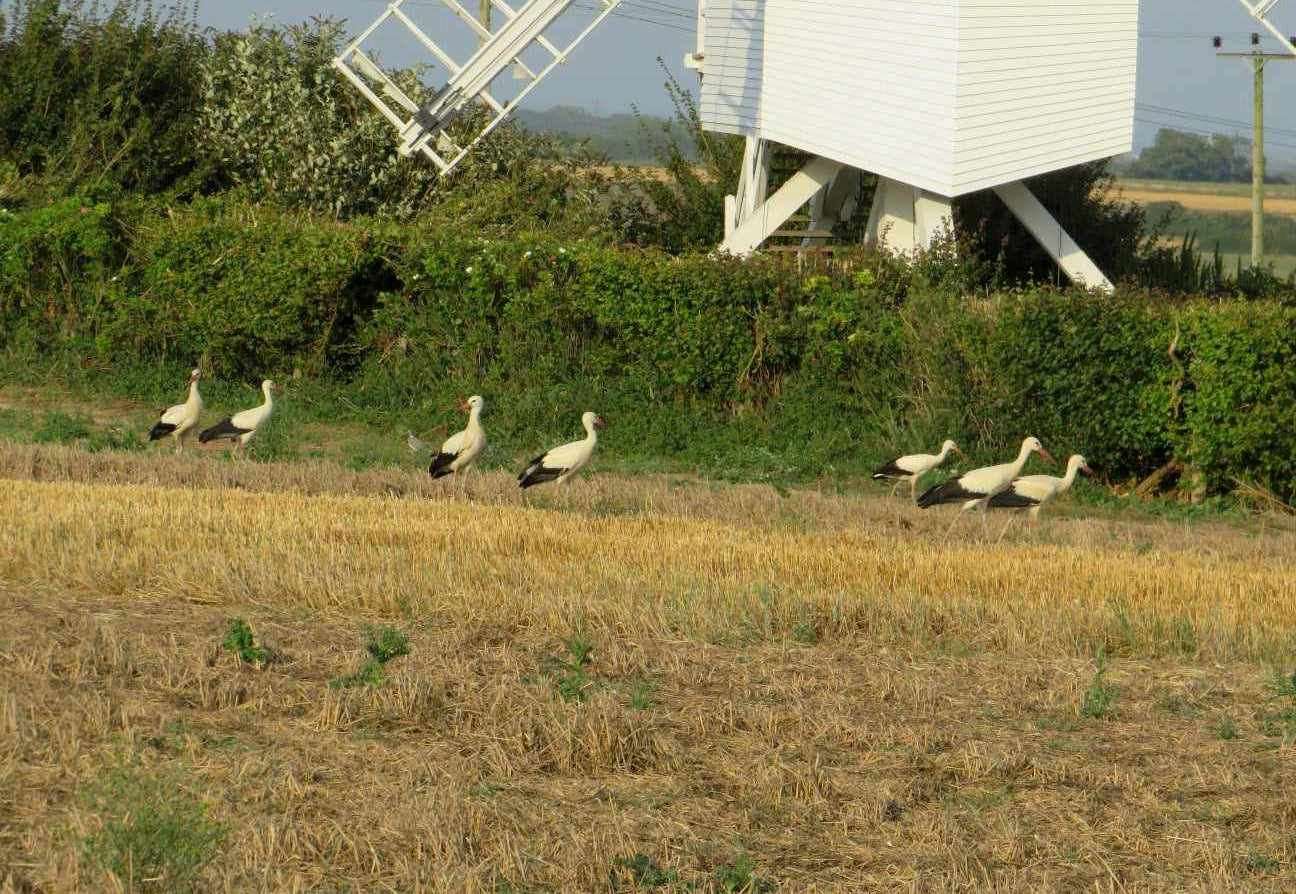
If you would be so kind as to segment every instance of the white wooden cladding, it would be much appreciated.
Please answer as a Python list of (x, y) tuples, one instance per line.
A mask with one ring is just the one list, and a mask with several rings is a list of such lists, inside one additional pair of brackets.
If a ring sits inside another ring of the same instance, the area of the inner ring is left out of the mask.
[(707, 0), (701, 114), (707, 129), (773, 140), (945, 196), (955, 196), (1083, 162), (1128, 152), (1132, 145), (1138, 26), (1138, 0)]

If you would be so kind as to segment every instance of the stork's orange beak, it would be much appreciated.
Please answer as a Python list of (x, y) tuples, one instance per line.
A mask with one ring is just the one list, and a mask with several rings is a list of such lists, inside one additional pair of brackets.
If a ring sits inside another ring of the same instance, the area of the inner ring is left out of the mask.
[(1056, 460), (1054, 458), (1049, 452), (1048, 450), (1041, 446), (1039, 450), (1039, 453), (1043, 459), (1047, 460), (1048, 462), (1056, 464)]
[(466, 412), (470, 411), (471, 407), (466, 399), (462, 400), (458, 403), (458, 408)]
[(1090, 466), (1086, 464), (1081, 464), (1080, 471), (1087, 475), (1091, 476), (1094, 474), (1093, 470)]
[(603, 428), (606, 424), (604, 418), (601, 416), (596, 416), (594, 423), (595, 428)]

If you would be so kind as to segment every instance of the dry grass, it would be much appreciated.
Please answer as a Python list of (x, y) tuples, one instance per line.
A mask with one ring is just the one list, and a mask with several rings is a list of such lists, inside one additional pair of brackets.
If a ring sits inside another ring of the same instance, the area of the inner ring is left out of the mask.
[[(716, 869), (744, 854), (783, 890), (1290, 890), (1296, 879), (1296, 814), (1283, 775), (1296, 753), (1296, 711), (1268, 690), (1266, 661), (1291, 656), (1296, 614), (1291, 530), (1064, 518), (990, 546), (968, 532), (940, 542), (945, 517), (905, 509), (898, 529), (890, 501), (672, 480), (597, 477), (526, 502), (503, 474), (474, 479), (463, 498), (439, 496), (425, 477), (312, 465), (278, 466), (0, 446), (0, 699), (0, 868), (0, 890), (104, 890), (123, 884), (78, 858), (78, 840), (103, 822), (77, 795), (124, 754), (184, 774), (229, 833), (201, 880), (208, 889), (607, 890), (618, 859), (641, 853), (705, 890), (720, 889)], [(328, 683), (359, 665), (361, 623), (392, 623), (410, 634), (413, 653), (393, 661), (381, 686), (338, 689)], [(218, 649), (228, 617), (244, 616), (279, 659), (257, 671)], [(564, 701), (550, 660), (576, 632), (596, 645), (577, 700)], [(1082, 712), (1100, 648), (1108, 656), (1115, 703), (1096, 718)]]

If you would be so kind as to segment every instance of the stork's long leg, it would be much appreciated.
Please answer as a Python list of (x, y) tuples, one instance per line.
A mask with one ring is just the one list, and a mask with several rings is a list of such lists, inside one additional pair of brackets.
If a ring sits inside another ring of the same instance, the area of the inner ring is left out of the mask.
[(989, 534), (988, 523), (988, 508), (991, 497), (988, 496), (979, 502), (979, 507), (983, 528), (983, 536), (987, 538)]
[(911, 502), (915, 504), (917, 503), (916, 487), (918, 478), (918, 475), (914, 475), (909, 478), (911, 489)]
[(1009, 528), (1016, 519), (1011, 515), (1010, 515), (999, 536), (995, 542), (999, 543), (1003, 538)]
[(904, 481), (903, 479), (897, 479), (894, 484), (891, 493), (891, 497), (894, 498), (897, 494)]
[(954, 528), (956, 526), (962, 515), (966, 510), (966, 506), (959, 509), (951, 523), (946, 530), (944, 535), (945, 539), (948, 539)]

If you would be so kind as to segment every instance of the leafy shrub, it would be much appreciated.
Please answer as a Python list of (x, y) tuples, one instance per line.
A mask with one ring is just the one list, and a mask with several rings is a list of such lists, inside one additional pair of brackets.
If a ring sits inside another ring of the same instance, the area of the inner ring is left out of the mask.
[[(346, 38), (341, 22), (324, 19), (300, 26), (281, 27), (255, 22), (246, 31), (221, 34), (202, 67), (203, 101), (199, 134), (202, 148), (218, 160), (223, 179), (242, 187), (251, 198), (342, 216), (378, 212), (409, 214), (423, 203), (436, 180), (435, 168), (402, 159), (394, 152), (392, 129), (330, 65)], [(412, 91), (417, 82), (410, 72), (403, 80)]]
[(113, 873), (131, 890), (138, 888), (164, 891), (187, 890), (194, 886), (203, 867), (212, 860), (225, 836), (225, 827), (209, 818), (204, 804), (187, 791), (187, 780), (179, 772), (158, 768), (145, 769), (133, 763), (113, 767), (82, 792), (86, 805), (102, 818), (102, 827), (83, 840), (84, 859)]
[(184, 215), (152, 215), (143, 222), (132, 249), (136, 273), (133, 291), (118, 298), (104, 333), (107, 351), (188, 357), (210, 356), (213, 370), (258, 380), (270, 371), (299, 367), (310, 373), (324, 373), (330, 360), (344, 361), (333, 352), (383, 281), (384, 269), (365, 230), (318, 223), (273, 209), (230, 210), (220, 203), (201, 202)]
[[(1124, 279), (1136, 273), (1146, 214), (1141, 206), (1122, 201), (1112, 188), (1114, 184), (1108, 160), (1088, 163), (1027, 179), (1026, 184), (1069, 234), (1113, 281)], [(1009, 281), (1060, 282), (1062, 276), (1056, 264), (991, 190), (963, 196), (955, 202), (955, 220), (975, 246), (977, 256), (997, 260)]]
[(1237, 480), (1250, 480), (1285, 496), (1296, 493), (1296, 395), (1296, 308), (1267, 303), (1252, 302), (1196, 306), (1184, 319), (1186, 349), (1189, 353), (1191, 389), (1185, 397), (1186, 425), (1180, 436), (1180, 453), (1205, 475), (1212, 490), (1231, 490)]
[(0, 17), (0, 156), (13, 160), (20, 174), (41, 175), (56, 195), (75, 190), (165, 192), (200, 183), (204, 175), (193, 145), (201, 100), (200, 63), (207, 50), (191, 3), (182, 1), (161, 14), (151, 2), (123, 0), (102, 6), (85, 0), (15, 0)]
[(554, 687), (564, 701), (585, 701), (596, 684), (588, 671), (591, 664), (594, 647), (592, 643), (577, 633), (565, 641), (566, 656), (548, 656), (541, 663), (541, 669), (552, 677)]
[(1114, 706), (1120, 690), (1106, 680), (1107, 666), (1105, 656), (1100, 652), (1097, 658), (1097, 668), (1089, 686), (1082, 695), (1079, 711), (1082, 717), (1098, 719), (1110, 718), (1114, 712)]
[(120, 256), (120, 245), (108, 204), (96, 204), (75, 196), (15, 214), (0, 214), (0, 345), (25, 340), (44, 346), (92, 331), (107, 303), (105, 299), (113, 290), (111, 277)]
[(89, 420), (83, 417), (75, 416), (59, 411), (53, 411), (46, 414), (42, 426), (33, 434), (33, 440), (37, 443), (70, 443), (89, 438), (91, 434)]
[(999, 392), (996, 396), (1000, 443), (1031, 433), (1039, 434), (1054, 450), (1083, 453), (1095, 467), (1112, 477), (1154, 469), (1168, 459), (1173, 450), (1167, 426), (1172, 414), (1170, 385), (1173, 370), (1168, 351), (1174, 334), (1165, 304), (1153, 304), (1140, 297), (1112, 298), (1088, 294), (1032, 292), (1001, 302), (990, 343), (992, 374)]

